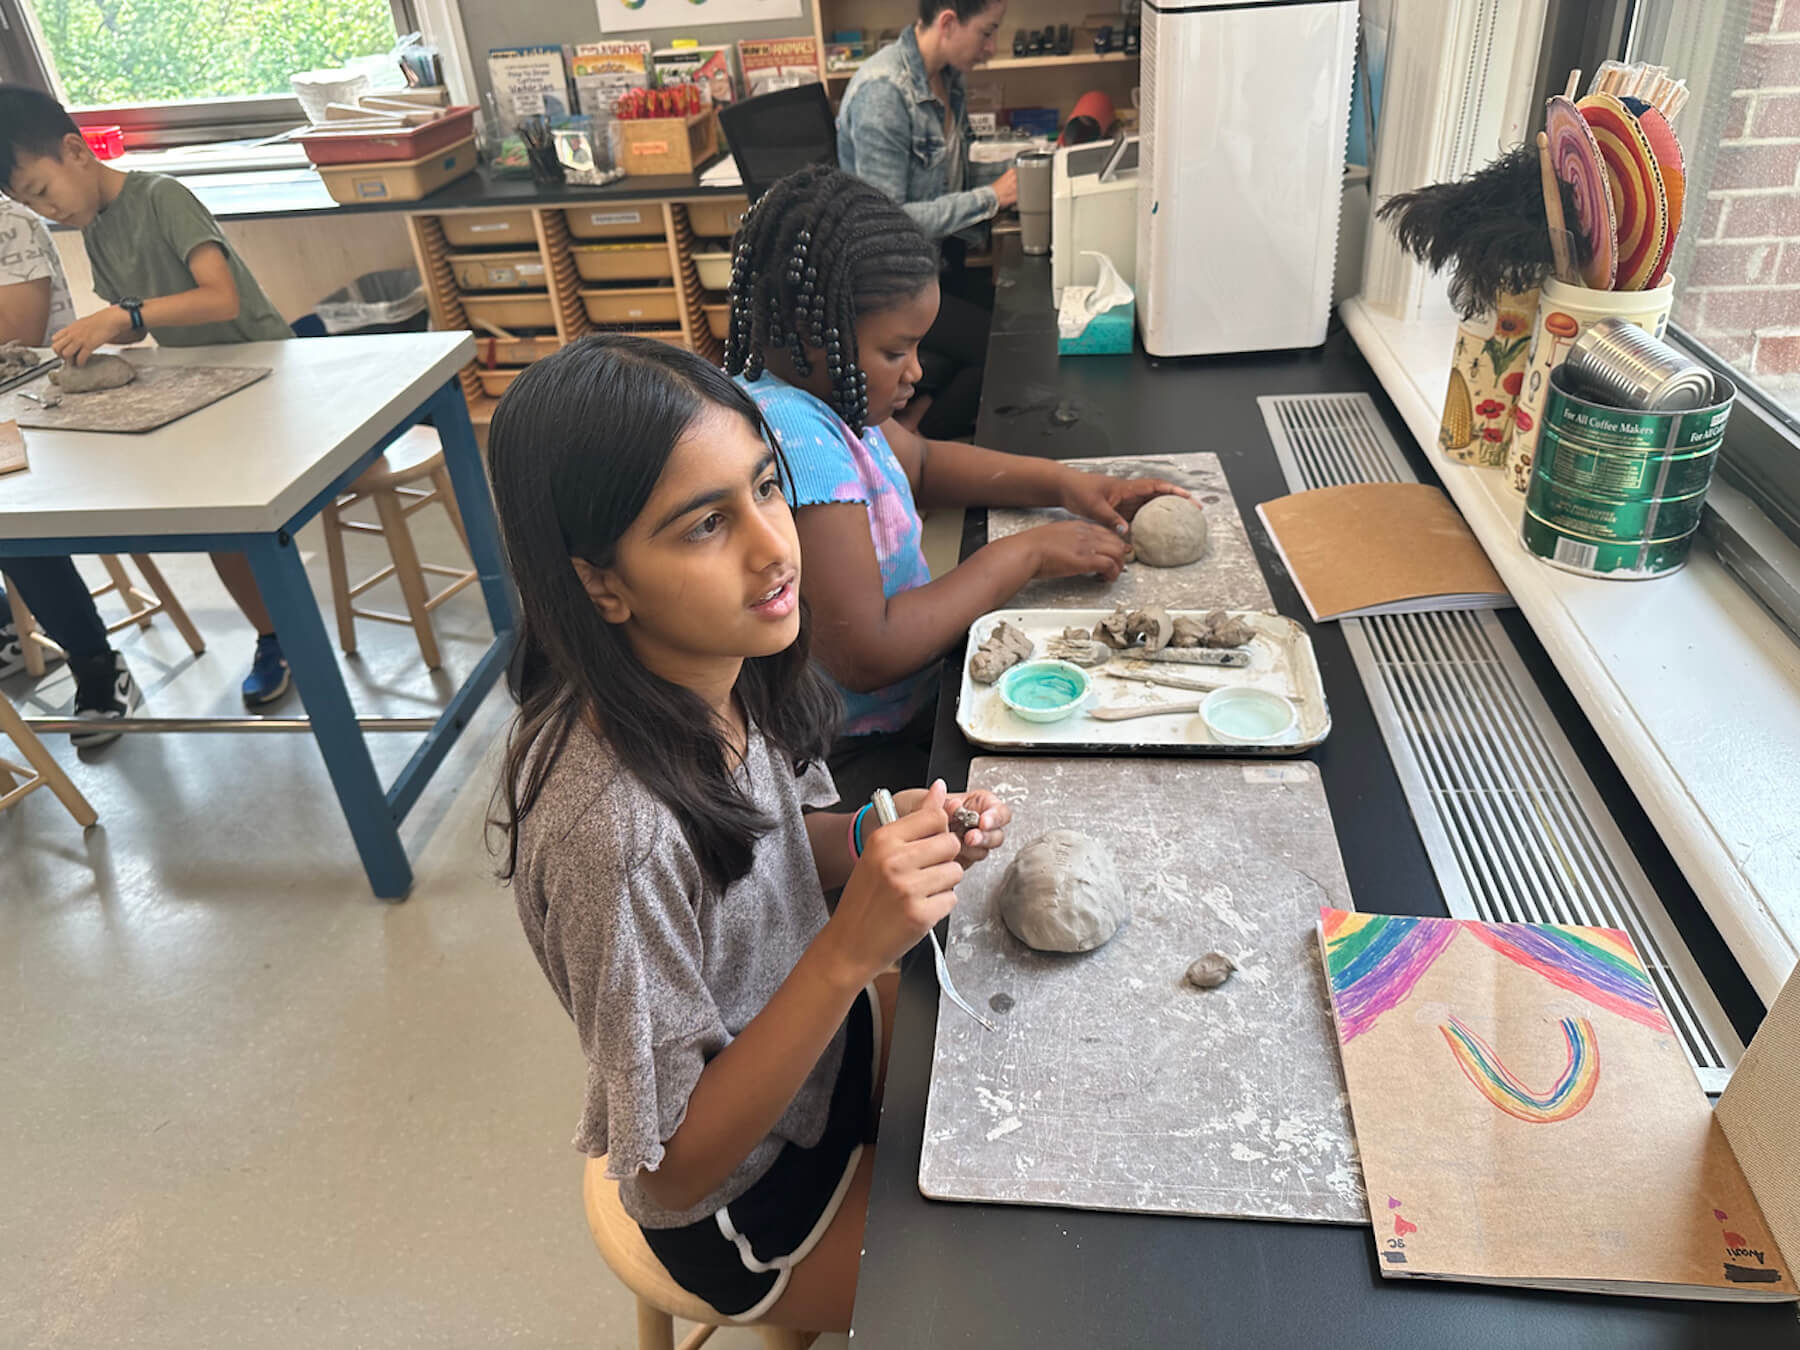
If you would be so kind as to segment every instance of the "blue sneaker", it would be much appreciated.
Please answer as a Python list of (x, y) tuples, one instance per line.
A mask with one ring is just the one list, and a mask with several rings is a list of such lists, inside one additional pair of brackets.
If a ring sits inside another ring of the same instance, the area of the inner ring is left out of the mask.
[(251, 671), (242, 683), (242, 694), (245, 705), (251, 708), (266, 706), (277, 701), (286, 694), (291, 684), (290, 668), (283, 655), (277, 634), (269, 634), (258, 638)]

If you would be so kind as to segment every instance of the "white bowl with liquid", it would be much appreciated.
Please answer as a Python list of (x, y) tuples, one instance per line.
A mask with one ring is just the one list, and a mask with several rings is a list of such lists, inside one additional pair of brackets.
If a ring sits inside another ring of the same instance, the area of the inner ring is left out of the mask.
[(1297, 710), (1290, 700), (1263, 690), (1244, 686), (1228, 686), (1209, 693), (1201, 704), (1200, 716), (1212, 735), (1220, 742), (1246, 744), (1266, 744), (1278, 741), (1294, 730), (1298, 719)]

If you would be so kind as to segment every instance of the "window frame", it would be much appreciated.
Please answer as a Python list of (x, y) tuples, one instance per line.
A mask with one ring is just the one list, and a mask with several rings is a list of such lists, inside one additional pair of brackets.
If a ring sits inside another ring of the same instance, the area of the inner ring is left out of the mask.
[[(1751, 379), (1678, 324), (1671, 323), (1665, 336), (1677, 346), (1732, 381), (1738, 392), (1715, 473), (1792, 544), (1800, 545), (1800, 418), (1765, 395)], [(1737, 507), (1723, 510), (1709, 499), (1701, 528), (1722, 563), (1800, 639), (1800, 576), (1793, 575), (1791, 550), (1763, 545), (1766, 534), (1747, 527)], [(1624, 61), (1645, 36), (1646, 8), (1632, 0), (1606, 0), (1607, 23), (1590, 25), (1589, 31), (1604, 30), (1610, 39), (1602, 54)]]
[[(153, 149), (274, 135), (306, 120), (298, 101), (292, 94), (209, 98), (165, 102), (70, 106), (33, 15), (22, 0), (0, 0), (0, 76), (41, 89), (64, 102), (77, 126), (119, 125), (128, 150)], [(388, 0), (397, 36), (420, 31), (415, 0)]]

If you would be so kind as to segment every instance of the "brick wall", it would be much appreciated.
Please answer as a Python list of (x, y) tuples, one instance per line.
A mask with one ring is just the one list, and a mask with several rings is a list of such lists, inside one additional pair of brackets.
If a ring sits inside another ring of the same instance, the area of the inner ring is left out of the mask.
[(1676, 321), (1790, 404), (1800, 406), (1800, 0), (1756, 0), (1743, 44), (1725, 135), (1713, 163), (1703, 202), (1688, 200), (1688, 227), (1699, 231), (1686, 278), (1677, 277)]

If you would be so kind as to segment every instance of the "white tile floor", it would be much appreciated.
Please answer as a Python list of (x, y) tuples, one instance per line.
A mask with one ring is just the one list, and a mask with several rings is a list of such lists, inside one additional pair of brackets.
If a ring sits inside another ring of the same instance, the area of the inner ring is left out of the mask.
[[(573, 1132), (584, 1068), (571, 1027), (533, 962), (482, 841), (494, 753), (510, 709), (501, 692), (489, 699), (406, 823), (418, 880), (408, 902), (389, 906), (370, 896), (313, 742), (304, 734), (136, 736), (79, 760), (60, 736), (47, 741), (98, 810), (102, 823), (84, 836), (47, 792), (0, 816), (0, 1319), (5, 1345), (58, 1348), (523, 1346), (607, 1350), (635, 1345), (633, 1305), (594, 1253), (583, 1222)], [(155, 713), (235, 713), (252, 639), (203, 559), (164, 554), (162, 565), (209, 642), (207, 655), (192, 659), (166, 620), (118, 639)], [(364, 622), (361, 657), (344, 664), (358, 710), (397, 716), (428, 712), (485, 646), (488, 626), (473, 589), (438, 611), (449, 672), (434, 679), (423, 670), (409, 630)], [(21, 677), (3, 690), (31, 715), (60, 712), (73, 690), (58, 668), (35, 690)], [(459, 560), (454, 538), (432, 510), (415, 518), (426, 559)], [(411, 751), (415, 736), (377, 737), (376, 764), (390, 778)], [(316, 526), (302, 538), (323, 600), (324, 564)], [(379, 541), (351, 539), (353, 570), (377, 565)], [(758, 1338), (738, 1330), (711, 1341), (725, 1350), (751, 1350)]]

